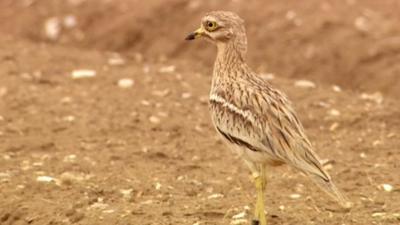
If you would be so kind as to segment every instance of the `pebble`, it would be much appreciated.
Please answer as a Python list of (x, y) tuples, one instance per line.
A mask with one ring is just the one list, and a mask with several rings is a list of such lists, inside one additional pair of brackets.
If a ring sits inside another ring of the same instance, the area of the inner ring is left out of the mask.
[(63, 97), (60, 102), (64, 104), (71, 103), (72, 102), (72, 98), (68, 96), (64, 97)]
[(342, 90), (340, 86), (334, 85), (332, 87), (333, 91), (337, 92), (341, 92)]
[(6, 95), (8, 91), (9, 90), (5, 87), (0, 87), (0, 97), (2, 97)]
[(373, 213), (372, 216), (373, 217), (382, 217), (386, 216), (386, 213), (384, 212), (375, 212), (377, 213)]
[(121, 88), (129, 88), (133, 86), (134, 84), (134, 80), (127, 78), (122, 79), (118, 80), (118, 86)]
[(182, 96), (180, 96), (184, 99), (187, 99), (191, 97), (193, 95), (191, 93), (185, 92), (187, 93), (182, 93)]
[(69, 185), (75, 182), (80, 182), (86, 179), (83, 175), (70, 172), (65, 172), (60, 175), (60, 177), (61, 183), (64, 184)]
[(339, 127), (339, 123), (336, 122), (332, 124), (329, 129), (330, 131), (334, 131)]
[(262, 79), (267, 81), (272, 80), (275, 78), (275, 75), (271, 73), (264, 73), (260, 74), (260, 75)]
[(125, 64), (126, 63), (124, 59), (122, 57), (118, 56), (114, 56), (108, 59), (108, 64), (112, 66), (120, 66)]
[(176, 67), (173, 65), (169, 66), (164, 66), (159, 69), (159, 72), (162, 73), (171, 73), (175, 72)]
[(328, 114), (331, 116), (340, 116), (340, 111), (339, 111), (335, 109), (332, 109), (328, 111)]
[(361, 16), (362, 17), (357, 17), (354, 22), (354, 26), (357, 27), (355, 28), (361, 31), (368, 31), (369, 27), (368, 23), (366, 18)]
[(121, 189), (120, 192), (123, 196), (126, 200), (127, 199), (131, 198), (131, 197), (133, 190), (134, 189)]
[(382, 184), (381, 187), (382, 187), (384, 191), (389, 192), (391, 192), (393, 190), (393, 186), (389, 184)]
[(72, 71), (71, 75), (73, 79), (77, 79), (88, 78), (95, 77), (96, 75), (96, 71), (92, 70), (84, 69), (79, 69), (81, 70), (76, 70)]
[(167, 96), (170, 92), (170, 90), (168, 89), (164, 89), (166, 90), (156, 90), (151, 93), (155, 96), (162, 97), (163, 97)]
[(75, 121), (75, 117), (71, 115), (63, 117), (63, 120), (67, 122), (71, 122)]
[(364, 93), (363, 92), (360, 96), (360, 98), (364, 100), (368, 100), (376, 102), (377, 104), (381, 104), (383, 101), (383, 97), (382, 93), (378, 92), (376, 92), (372, 94)]
[(59, 18), (55, 17), (51, 17), (46, 20), (44, 27), (46, 37), (50, 40), (54, 40), (53, 41), (58, 39), (61, 31), (61, 26)]
[(215, 193), (215, 194), (210, 195), (206, 198), (211, 199), (215, 199), (222, 198), (225, 196), (219, 193)]
[(152, 104), (150, 102), (146, 100), (142, 100), (141, 103), (141, 104), (145, 106), (149, 106)]
[(48, 182), (46, 183), (50, 182), (55, 181), (55, 178), (48, 176), (38, 176), (36, 179), (36, 181), (41, 182)]
[(154, 116), (150, 116), (149, 119), (150, 122), (156, 124), (160, 123), (160, 119), (158, 117)]
[(63, 18), (63, 23), (64, 27), (69, 28), (73, 28), (77, 25), (77, 21), (75, 16), (73, 15), (68, 15)]
[(229, 224), (233, 225), (237, 225), (248, 224), (247, 220), (245, 219), (240, 219), (236, 220), (231, 221), (231, 223)]
[(72, 163), (76, 161), (77, 157), (75, 154), (71, 154), (69, 155), (68, 155), (63, 158), (63, 162), (65, 162)]
[(299, 194), (291, 194), (289, 197), (292, 199), (298, 199), (302, 196)]
[(241, 219), (246, 217), (246, 212), (243, 212), (239, 213), (235, 215), (232, 216), (232, 219), (237, 220), (237, 219)]
[(294, 84), (296, 87), (305, 88), (316, 88), (316, 84), (314, 82), (306, 80), (299, 80), (294, 83)]

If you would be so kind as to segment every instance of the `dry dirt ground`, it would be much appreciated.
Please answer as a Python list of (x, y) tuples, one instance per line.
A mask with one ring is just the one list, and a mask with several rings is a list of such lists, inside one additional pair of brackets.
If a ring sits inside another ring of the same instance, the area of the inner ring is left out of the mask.
[[(285, 166), (270, 170), (266, 201), (269, 224), (343, 225), (400, 224), (400, 99), (400, 2), (393, 0), (302, 1), (288, 0), (248, 1), (120, 0), (1, 0), (0, 8), (0, 224), (37, 225), (79, 224), (83, 225), (212, 224), (234, 224), (252, 218), (254, 191), (247, 168), (221, 143), (213, 129), (208, 113), (207, 100), (215, 49), (204, 42), (183, 42), (185, 35), (197, 27), (202, 14), (212, 9), (227, 9), (237, 11), (247, 22), (249, 41), (249, 62), (257, 72), (274, 75), (271, 83), (286, 92), (294, 104), (315, 147), (337, 184), (356, 205), (346, 213), (300, 174)], [(72, 79), (71, 72), (78, 69), (96, 70), (96, 77)], [(315, 88), (301, 88), (293, 85), (300, 78), (315, 82)], [(120, 79), (134, 80), (133, 86), (123, 89), (117, 84)]]

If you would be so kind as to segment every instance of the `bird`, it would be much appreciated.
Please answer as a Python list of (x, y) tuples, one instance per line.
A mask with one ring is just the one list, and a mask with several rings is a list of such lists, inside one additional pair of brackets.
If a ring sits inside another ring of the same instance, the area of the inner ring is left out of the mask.
[(304, 174), (341, 205), (346, 208), (351, 207), (351, 203), (343, 193), (335, 186), (330, 175), (324, 169), (320, 159), (315, 152), (311, 143), (305, 134), (305, 130), (296, 113), (292, 104), (284, 93), (276, 89), (248, 66), (245, 59), (247, 51), (247, 39), (244, 22), (236, 13), (227, 11), (213, 11), (208, 13), (201, 19), (200, 28), (188, 34), (185, 40), (205, 39), (217, 46), (217, 55), (215, 60), (209, 96), (209, 108), (213, 124), (217, 132), (228, 146), (242, 158), (251, 172), (257, 192), (254, 217), (252, 224), (266, 225), (264, 192), (266, 188), (267, 178), (267, 170), (272, 167), (284, 164), (291, 166)]

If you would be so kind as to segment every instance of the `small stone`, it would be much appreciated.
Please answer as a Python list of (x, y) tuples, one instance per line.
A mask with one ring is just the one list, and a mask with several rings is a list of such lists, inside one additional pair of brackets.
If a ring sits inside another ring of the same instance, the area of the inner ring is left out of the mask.
[(162, 73), (171, 73), (175, 72), (176, 67), (173, 65), (169, 66), (164, 66), (159, 69), (159, 72)]
[[(396, 134), (394, 133), (389, 133), (387, 136), (387, 138), (392, 138), (396, 136)], [(0, 118), (0, 120), (1, 120), (1, 119)]]
[(72, 155), (68, 155), (64, 157), (63, 161), (66, 162), (72, 163), (76, 161), (77, 157), (75, 154), (70, 154)]
[(108, 64), (112, 66), (120, 66), (125, 64), (126, 63), (124, 59), (120, 56), (118, 55), (116, 55), (108, 59)]
[(67, 122), (71, 122), (75, 121), (75, 117), (71, 115), (63, 117), (63, 120)]
[(380, 140), (376, 140), (371, 144), (375, 147), (379, 145), (382, 145), (382, 141)]
[(168, 89), (164, 89), (166, 90), (156, 90), (152, 92), (152, 94), (159, 97), (163, 97), (167, 96), (170, 92), (170, 90)]
[(76, 182), (80, 182), (86, 179), (86, 177), (81, 174), (79, 174), (71, 172), (65, 172), (60, 175), (61, 184), (68, 185), (70, 185)]
[(65, 96), (67, 97), (63, 97), (61, 100), (61, 103), (65, 104), (70, 103), (72, 102), (72, 98), (68, 96)]
[(366, 155), (363, 151), (361, 154), (360, 152), (360, 157), (364, 159), (365, 157), (366, 159)]
[(289, 197), (292, 199), (298, 199), (302, 196), (299, 194), (291, 194)]
[(372, 94), (364, 93), (363, 92), (360, 96), (361, 99), (366, 100), (373, 101), (377, 103), (377, 104), (381, 104), (383, 101), (383, 96), (380, 92), (376, 92)]
[(272, 80), (275, 78), (275, 75), (271, 73), (264, 73), (260, 74), (260, 75), (262, 79), (267, 81)]
[(368, 31), (369, 27), (367, 20), (365, 17), (357, 17), (354, 22), (354, 26), (357, 27), (355, 28), (361, 31)]
[(129, 88), (133, 86), (134, 85), (134, 81), (133, 80), (128, 78), (126, 78), (118, 80), (118, 86), (121, 88)]
[(141, 104), (145, 106), (149, 106), (152, 104), (150, 102), (146, 100), (142, 100), (141, 103)]
[(372, 216), (373, 217), (382, 217), (386, 216), (386, 213), (384, 212), (375, 212), (377, 213), (373, 213)]
[(393, 186), (389, 184), (382, 184), (381, 187), (382, 187), (384, 191), (389, 192), (391, 192), (393, 190)]
[(246, 217), (246, 212), (243, 212), (239, 213), (235, 215), (232, 216), (232, 219), (237, 220), (237, 219), (241, 219)]
[(342, 90), (340, 86), (334, 85), (332, 87), (333, 91), (337, 92), (341, 92)]
[(289, 10), (286, 14), (285, 16), (287, 20), (291, 20), (295, 19), (295, 18), (297, 15), (295, 11), (291, 10)]
[(96, 202), (89, 206), (88, 208), (91, 209), (105, 210), (108, 206), (109, 208), (109, 205), (105, 203), (104, 203), (101, 201), (97, 202)]
[(44, 28), (45, 34), (48, 39), (53, 41), (58, 39), (61, 31), (60, 20), (59, 18), (55, 17), (51, 17), (45, 21)]
[(5, 87), (0, 87), (0, 97), (2, 97), (6, 95), (8, 91), (9, 90)]
[(149, 119), (150, 122), (156, 124), (160, 123), (160, 119), (159, 118), (155, 116), (151, 116)]
[(239, 219), (231, 221), (231, 223), (229, 224), (234, 225), (239, 225), (248, 224), (248, 223), (247, 219)]
[(156, 190), (160, 190), (162, 186), (159, 182), (156, 182), (155, 187)]
[(77, 79), (88, 78), (95, 77), (96, 75), (96, 71), (92, 70), (83, 69), (79, 70), (76, 70), (72, 71), (72, 75), (71, 73), (73, 79)]
[(334, 131), (339, 127), (339, 123), (336, 122), (332, 124), (329, 129), (330, 131)]
[(55, 181), (55, 178), (48, 176), (38, 176), (36, 179), (36, 181), (40, 182), (44, 182), (48, 183), (49, 182)]
[(283, 211), (284, 209), (285, 211), (285, 206), (284, 205), (280, 205), (279, 208), (279, 209)]
[(328, 111), (328, 114), (331, 116), (340, 116), (340, 111), (339, 111), (335, 109), (332, 109)]
[(77, 25), (77, 21), (75, 16), (73, 15), (68, 15), (64, 17), (63, 21), (63, 25), (67, 28), (73, 28)]
[(215, 199), (222, 198), (225, 196), (219, 193), (215, 193), (215, 194), (210, 195), (206, 198), (211, 199)]
[(133, 189), (121, 189), (120, 192), (123, 196), (125, 199), (130, 199), (133, 191)]
[(316, 84), (314, 82), (306, 80), (299, 80), (297, 81), (296, 81), (294, 85), (297, 87), (309, 89), (307, 88), (316, 88)]
[(182, 97), (183, 99), (187, 99), (191, 97), (193, 95), (191, 93), (185, 92), (187, 93), (182, 93)]

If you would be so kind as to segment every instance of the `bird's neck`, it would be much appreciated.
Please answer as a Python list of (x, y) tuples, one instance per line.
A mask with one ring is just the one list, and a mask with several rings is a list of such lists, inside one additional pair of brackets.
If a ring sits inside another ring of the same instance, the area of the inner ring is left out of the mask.
[(217, 73), (226, 74), (231, 74), (230, 71), (236, 69), (244, 64), (245, 64), (244, 58), (245, 56), (245, 52), (241, 51), (240, 46), (236, 45), (235, 42), (231, 41), (232, 42), (224, 43), (217, 43), (217, 55), (214, 67), (214, 73), (217, 72)]

